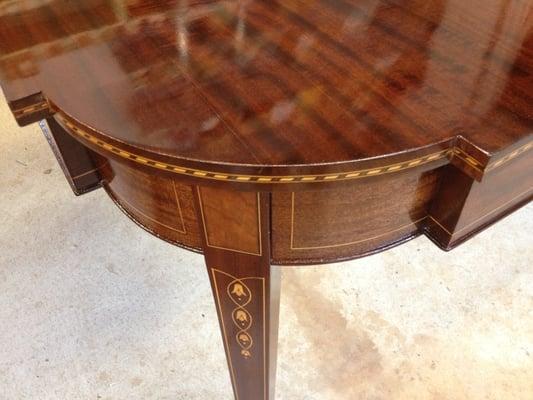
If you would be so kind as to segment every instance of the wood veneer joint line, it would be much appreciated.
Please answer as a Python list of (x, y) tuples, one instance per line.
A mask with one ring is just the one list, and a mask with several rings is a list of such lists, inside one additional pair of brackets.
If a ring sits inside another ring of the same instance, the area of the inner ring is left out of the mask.
[(227, 128), (233, 135), (241, 144), (244, 148), (248, 150), (257, 162), (258, 161), (257, 157), (250, 147), (244, 142), (242, 137), (238, 133), (234, 127), (224, 118), (222, 116), (215, 105), (213, 105), (209, 98), (201, 87), (196, 82), (187, 72), (183, 70), (179, 63), (173, 63), (180, 71), (184, 76), (187, 79), (217, 117)]
[(196, 187), (201, 217), (202, 217), (203, 229), (206, 245), (209, 247), (227, 251), (237, 252), (238, 253), (250, 255), (257, 256), (261, 257), (263, 255), (262, 242), (262, 231), (261, 214), (260, 205), (261, 205), (259, 193), (256, 193), (257, 198), (258, 238), (259, 253), (248, 252), (236, 249), (228, 248), (220, 246), (212, 245), (209, 241), (207, 230), (207, 226), (206, 222), (203, 207), (204, 209), (202, 198), (201, 191), (199, 186)]

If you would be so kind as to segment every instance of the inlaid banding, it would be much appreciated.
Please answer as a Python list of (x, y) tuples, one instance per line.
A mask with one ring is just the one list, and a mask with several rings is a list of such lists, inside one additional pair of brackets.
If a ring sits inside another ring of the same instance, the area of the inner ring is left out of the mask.
[[(382, 175), (419, 167), (425, 164), (447, 158), (457, 157), (480, 172), (483, 164), (459, 148), (446, 149), (417, 158), (386, 166), (332, 174), (273, 176), (266, 176), (235, 174), (207, 171), (188, 168), (150, 159), (115, 147), (97, 138), (87, 131), (75, 125), (61, 114), (58, 114), (59, 120), (74, 134), (104, 149), (112, 152), (122, 157), (154, 168), (173, 172), (177, 174), (212, 180), (267, 184), (313, 183), (351, 180)], [(525, 152), (533, 147), (533, 143), (529, 143), (490, 166), (487, 171), (497, 167)]]
[(48, 109), (49, 107), (48, 103), (45, 100), (44, 102), (26, 107), (14, 110), (12, 112), (15, 117), (15, 118), (19, 118), (41, 111)]

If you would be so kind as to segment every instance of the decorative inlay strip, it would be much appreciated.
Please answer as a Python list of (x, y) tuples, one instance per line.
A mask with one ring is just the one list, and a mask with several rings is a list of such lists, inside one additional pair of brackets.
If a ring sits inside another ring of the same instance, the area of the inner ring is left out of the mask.
[(456, 146), (453, 150), (453, 156), (460, 158), (462, 160), (470, 166), (477, 170), (481, 172), (483, 172), (482, 167), (483, 167), (482, 163), (477, 160), (463, 150), (457, 147)]
[(48, 102), (44, 101), (43, 102), (30, 106), (22, 108), (15, 110), (12, 111), (15, 118), (19, 118), (29, 114), (44, 110), (49, 108), (49, 106)]
[[(456, 148), (444, 150), (417, 158), (381, 167), (331, 174), (276, 176), (249, 175), (225, 173), (201, 170), (171, 164), (155, 160), (120, 149), (99, 139), (86, 130), (75, 125), (62, 115), (58, 114), (59, 120), (74, 134), (94, 144), (123, 158), (158, 169), (182, 175), (212, 180), (266, 184), (309, 183), (340, 181), (358, 179), (393, 173), (417, 167), (435, 161), (450, 157), (457, 156), (474, 168), (481, 171), (481, 163), (460, 149)], [(505, 158), (506, 162), (533, 147), (533, 142), (521, 148), (519, 153), (514, 152)], [(493, 165), (491, 169), (503, 164), (502, 159)]]
[(531, 143), (526, 144), (515, 150), (509, 154), (488, 167), (486, 170), (489, 171), (497, 168), (517, 157), (524, 153), (533, 148), (533, 142), (529, 142)]

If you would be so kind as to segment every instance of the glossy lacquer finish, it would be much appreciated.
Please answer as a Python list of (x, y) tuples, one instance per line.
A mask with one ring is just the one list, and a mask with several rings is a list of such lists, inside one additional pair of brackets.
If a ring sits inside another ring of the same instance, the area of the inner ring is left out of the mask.
[(204, 254), (212, 287), (235, 396), (239, 400), (273, 399), (279, 299), (279, 273), (271, 265), (323, 263), (364, 256), (425, 234), (443, 249), (451, 249), (533, 198), (533, 0), (365, 0), (127, 1), (7, 0), (0, 3), (0, 83), (15, 117), (21, 126), (38, 121), (76, 195), (102, 186), (116, 203), (134, 221), (149, 232), (172, 243)]
[[(427, 154), (421, 148), (431, 146), (433, 150), (457, 147), (478, 161), (480, 170), (507, 149), (531, 136), (532, 48), (531, 1), (348, 1), (114, 1), (92, 0), (82, 2), (58, 1), (3, 1), (0, 27), (2, 87), (11, 102), (41, 92), (51, 107), (86, 126), (94, 136), (130, 145), (137, 152), (180, 165), (200, 167), (209, 171), (264, 173), (266, 169), (250, 168), (257, 165), (271, 168), (272, 174), (286, 175), (323, 170), (311, 164), (329, 165), (326, 172), (351, 170), (350, 162), (402, 153)], [(236, 166), (222, 168), (220, 162)]]

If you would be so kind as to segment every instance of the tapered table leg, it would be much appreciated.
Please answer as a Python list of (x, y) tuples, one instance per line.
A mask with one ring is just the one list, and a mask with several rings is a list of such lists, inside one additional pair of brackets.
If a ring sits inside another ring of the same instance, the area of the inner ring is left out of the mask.
[(273, 400), (275, 381), (280, 278), (278, 270), (272, 270), (270, 265), (269, 194), (230, 191), (211, 187), (196, 187), (196, 203), (203, 232), (205, 258), (215, 300), (233, 388), (236, 400)]

